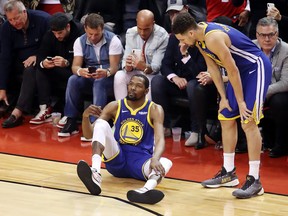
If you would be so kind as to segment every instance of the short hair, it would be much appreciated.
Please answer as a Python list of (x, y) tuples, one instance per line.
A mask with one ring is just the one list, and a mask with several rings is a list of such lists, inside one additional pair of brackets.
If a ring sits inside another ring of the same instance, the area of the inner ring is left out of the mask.
[(89, 28), (96, 29), (99, 27), (104, 28), (104, 20), (102, 16), (98, 14), (94, 13), (89, 14), (85, 19), (84, 24), (85, 28), (86, 27), (88, 26)]
[(256, 27), (257, 28), (258, 26), (262, 26), (263, 27), (272, 25), (272, 26), (276, 28), (277, 32), (278, 30), (278, 24), (276, 20), (274, 18), (270, 17), (265, 17), (260, 19), (259, 19), (257, 24)]
[(187, 12), (182, 12), (184, 13), (179, 13), (175, 18), (172, 25), (172, 32), (174, 32), (174, 34), (183, 34), (190, 30), (194, 30), (198, 28), (195, 20), (191, 15), (191, 14)]
[(144, 83), (145, 89), (149, 88), (149, 80), (146, 75), (142, 74), (135, 74), (130, 78), (132, 79), (134, 77), (139, 77), (144, 79)]
[(73, 18), (71, 14), (66, 14), (62, 12), (58, 12), (54, 14), (50, 17), (49, 23), (51, 31), (60, 31), (66, 28), (67, 25)]
[(19, 13), (25, 11), (26, 9), (24, 5), (21, 1), (17, 0), (11, 0), (7, 2), (4, 6), (4, 8), (3, 8), (5, 13), (8, 12), (10, 12), (16, 8), (16, 10), (17, 8)]

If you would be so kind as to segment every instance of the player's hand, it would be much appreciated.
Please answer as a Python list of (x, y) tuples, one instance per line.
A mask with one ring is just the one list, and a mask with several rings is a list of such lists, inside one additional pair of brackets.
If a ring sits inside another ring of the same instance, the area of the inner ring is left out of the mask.
[(176, 76), (172, 78), (172, 81), (177, 85), (180, 90), (181, 88), (181, 90), (186, 88), (187, 84), (187, 80), (186, 79), (181, 77)]
[(247, 108), (245, 101), (244, 101), (240, 103), (238, 103), (238, 104), (241, 120), (242, 123), (245, 119), (246, 120), (250, 119), (252, 115), (252, 111), (248, 109)]
[(160, 162), (160, 161), (154, 158), (151, 158), (150, 167), (150, 169), (155, 171), (157, 175), (158, 174), (159, 176), (159, 174), (164, 177), (165, 175), (165, 170), (161, 163)]
[(92, 116), (99, 117), (102, 111), (101, 107), (99, 106), (93, 105), (93, 104), (89, 106), (88, 106), (83, 113), (83, 117), (87, 117)]
[(222, 110), (226, 108), (230, 111), (232, 111), (232, 109), (229, 104), (229, 101), (225, 98), (226, 99), (221, 99), (219, 104), (219, 108), (218, 112), (220, 113)]

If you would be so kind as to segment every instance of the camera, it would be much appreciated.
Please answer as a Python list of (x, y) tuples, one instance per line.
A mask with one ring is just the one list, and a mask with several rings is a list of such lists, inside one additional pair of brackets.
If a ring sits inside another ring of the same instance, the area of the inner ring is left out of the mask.
[(90, 74), (94, 73), (96, 71), (96, 67), (94, 66), (88, 66), (88, 70)]

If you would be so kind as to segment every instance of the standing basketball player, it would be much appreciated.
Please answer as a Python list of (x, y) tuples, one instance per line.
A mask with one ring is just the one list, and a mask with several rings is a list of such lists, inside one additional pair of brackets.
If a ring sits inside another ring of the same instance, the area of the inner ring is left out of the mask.
[[(90, 168), (86, 162), (82, 161), (78, 162), (77, 171), (78, 175), (91, 194), (98, 195), (101, 193), (101, 179), (100, 170), (102, 153), (106, 167), (109, 172), (116, 177), (133, 178), (146, 181), (145, 186), (139, 189), (128, 191), (127, 197), (130, 201), (150, 204), (154, 204), (162, 200), (164, 194), (160, 191), (154, 189), (164, 176), (170, 170), (172, 163), (169, 159), (161, 157), (165, 147), (164, 132), (163, 124), (164, 114), (162, 107), (144, 98), (149, 90), (149, 81), (147, 77), (139, 74), (133, 76), (128, 84), (128, 96), (124, 99), (109, 103), (103, 110), (99, 118), (97, 119), (93, 128), (92, 149), (92, 168)], [(89, 122), (89, 115), (97, 115), (101, 113), (98, 107), (92, 105), (84, 111), (82, 123), (83, 133), (86, 138), (92, 138), (92, 129)], [(113, 133), (108, 122), (110, 119), (114, 120), (115, 132)]]
[[(249, 160), (249, 173), (246, 178), (246, 181), (241, 188), (234, 191), (232, 195), (238, 198), (248, 198), (258, 195), (262, 195), (264, 191), (259, 179), (259, 173), (261, 146), (261, 136), (257, 125), (263, 115), (262, 108), (269, 83), (270, 85), (272, 71), (269, 59), (253, 43), (250, 39), (240, 32), (228, 26), (222, 24), (201, 22), (197, 24), (193, 18), (187, 12), (179, 15), (175, 18), (173, 25), (173, 31), (180, 42), (192, 46), (196, 45), (204, 57), (207, 64), (208, 69), (221, 97), (218, 117), (221, 122), (223, 147), (224, 164), (221, 171), (216, 174), (214, 178), (202, 182), (202, 186), (214, 188), (222, 186), (235, 186), (239, 184), (238, 177), (236, 176), (234, 163), (236, 140), (237, 142), (237, 125), (235, 119), (241, 117), (242, 127), (247, 137)], [(229, 82), (225, 90), (219, 67), (224, 67), (227, 71)]]

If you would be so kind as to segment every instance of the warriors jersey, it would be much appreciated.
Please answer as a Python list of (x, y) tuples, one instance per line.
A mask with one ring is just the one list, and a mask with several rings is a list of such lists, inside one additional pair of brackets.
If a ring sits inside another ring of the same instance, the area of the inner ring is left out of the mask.
[[(243, 71), (248, 68), (253, 64), (255, 64), (258, 58), (262, 53), (262, 51), (245, 35), (239, 31), (229, 26), (221, 24), (215, 23), (208, 23), (202, 22), (198, 24), (204, 25), (205, 29), (205, 35), (207, 35), (213, 32), (217, 31), (221, 31), (227, 34), (229, 37), (231, 41), (231, 45), (229, 49), (236, 64), (240, 72)], [(205, 41), (199, 41), (198, 43), (202, 50), (220, 66), (223, 66), (218, 57), (213, 53), (206, 47)]]
[(114, 136), (116, 140), (120, 145), (121, 149), (125, 151), (139, 152), (143, 153), (143, 151), (151, 155), (152, 155), (153, 151), (154, 141), (154, 129), (152, 124), (150, 120), (150, 108), (153, 102), (146, 100), (142, 106), (135, 110), (132, 109), (127, 103), (127, 98), (118, 101), (118, 108), (116, 116), (114, 122), (115, 127), (115, 131)]
[[(244, 100), (248, 109), (252, 111), (252, 118), (244, 121), (246, 123), (253, 119), (258, 124), (263, 115), (262, 114), (262, 108), (266, 93), (271, 80), (272, 68), (271, 63), (267, 57), (263, 53), (249, 38), (239, 31), (231, 27), (222, 24), (201, 22), (199, 24), (204, 26), (204, 31), (205, 35), (211, 34), (213, 32), (220, 31), (226, 33), (229, 37), (231, 41), (231, 45), (229, 48), (231, 54), (239, 71), (243, 89)], [(237, 101), (235, 97), (234, 90), (230, 82), (228, 82), (226, 90), (226, 96), (232, 109), (232, 112), (224, 108), (218, 116), (219, 120), (234, 119), (239, 117), (239, 110)], [(219, 66), (223, 67), (222, 63), (217, 56), (206, 47), (205, 41), (198, 41), (199, 46), (206, 54), (209, 57)]]

